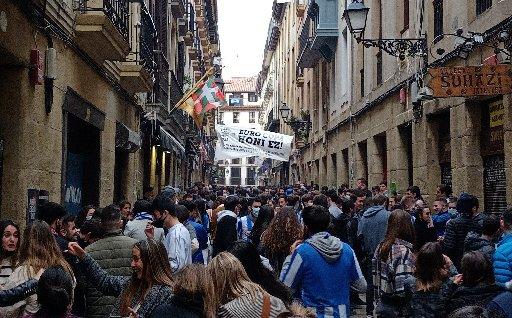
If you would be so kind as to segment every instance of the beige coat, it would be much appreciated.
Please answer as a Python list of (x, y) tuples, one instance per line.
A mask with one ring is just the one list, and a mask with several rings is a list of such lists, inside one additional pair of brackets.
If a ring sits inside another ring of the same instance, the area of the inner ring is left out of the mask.
[[(5, 318), (16, 318), (21, 317), (26, 314), (31, 314), (36, 313), (39, 309), (39, 305), (37, 301), (37, 295), (35, 294), (28, 297), (24, 300), (17, 303), (12, 306), (4, 307), (0, 307), (0, 317)], [(27, 266), (18, 266), (12, 273), (7, 280), (6, 284), (3, 287), (3, 289), (9, 289), (14, 287), (27, 281), (32, 278), (39, 279), (44, 270), (42, 269), (34, 276), (30, 274)]]

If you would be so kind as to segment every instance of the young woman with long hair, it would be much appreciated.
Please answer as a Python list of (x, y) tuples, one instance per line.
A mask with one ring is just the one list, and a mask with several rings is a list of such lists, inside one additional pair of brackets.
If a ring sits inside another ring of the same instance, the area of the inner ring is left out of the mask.
[(19, 235), (20, 235), (19, 227), (14, 223), (10, 220), (4, 220), (0, 222), (0, 233), (2, 236), (2, 240), (0, 250), (0, 285), (4, 285), (7, 281), (8, 278), (12, 273), (16, 265), (18, 257), (18, 251), (20, 243)]
[(264, 256), (268, 258), (275, 272), (279, 273), (281, 271), (285, 258), (289, 254), (291, 245), (296, 241), (303, 238), (303, 230), (292, 207), (283, 207), (275, 216), (268, 227), (262, 235), (261, 242), (262, 248), (264, 252)]
[(414, 283), (415, 257), (413, 253), (413, 248), (415, 240), (415, 234), (410, 214), (402, 210), (394, 210), (390, 215), (384, 240), (376, 249), (373, 260), (373, 281), (378, 298), (377, 313), (377, 317), (386, 317), (391, 314), (397, 317), (407, 317), (411, 315), (410, 300), (412, 292), (409, 287)]
[(414, 317), (433, 318), (446, 316), (446, 307), (440, 293), (441, 288), (448, 281), (450, 276), (457, 274), (455, 267), (449, 258), (442, 253), (442, 247), (440, 243), (436, 242), (427, 242), (418, 252), (416, 256), (415, 269), (415, 276), (416, 280), (415, 289), (413, 293), (411, 302), (413, 310)]
[(213, 289), (215, 293), (210, 299), (213, 303), (213, 307), (217, 309), (217, 317), (222, 318), (240, 317), (251, 318), (275, 318), (280, 315), (288, 312), (284, 303), (279, 299), (270, 295), (259, 285), (251, 281), (248, 276), (239, 260), (231, 254), (227, 252), (221, 252), (208, 264), (207, 270), (213, 284)]
[[(33, 278), (38, 279), (45, 269), (54, 266), (61, 266), (74, 279), (73, 271), (63, 256), (47, 223), (42, 221), (34, 221), (24, 230), (23, 239), (20, 246), (19, 251), (18, 265), (9, 277), (7, 283), (2, 287), (5, 289), (12, 288)], [(32, 295), (12, 306), (0, 308), (0, 317), (6, 318), (15, 317), (19, 317), (25, 314), (36, 313), (39, 309), (37, 295)]]
[(114, 315), (121, 315), (121, 317), (126, 317), (132, 315), (140, 318), (149, 317), (156, 307), (169, 301), (172, 295), (172, 289), (173, 283), (170, 265), (164, 245), (160, 242), (152, 240), (143, 240), (134, 244), (132, 251), (132, 258), (131, 267), (133, 273), (131, 277), (117, 276), (110, 275), (100, 267), (98, 263), (83, 250), (78, 244), (73, 242), (69, 244), (69, 252), (78, 257), (83, 262), (85, 274), (94, 285), (105, 295), (118, 297), (118, 301), (114, 309)]
[(422, 201), (416, 209), (416, 218), (414, 224), (416, 242), (415, 247), (415, 251), (419, 251), (424, 244), (428, 242), (437, 242), (437, 233), (433, 223), (432, 216), (432, 212), (428, 205)]
[(290, 289), (276, 278), (273, 272), (267, 268), (262, 264), (262, 260), (254, 244), (245, 241), (239, 240), (230, 248), (229, 252), (237, 258), (242, 264), (251, 281), (252, 281), (260, 285), (268, 293), (280, 299), (288, 305), (292, 303), (292, 297)]
[(175, 279), (174, 294), (169, 303), (158, 307), (153, 313), (152, 318), (211, 318), (215, 318), (215, 310), (213, 302), (209, 300), (214, 293), (212, 283), (207, 275), (206, 268), (201, 264), (193, 264), (185, 267), (175, 275)]
[(254, 225), (249, 236), (249, 238), (253, 244), (257, 247), (259, 246), (263, 232), (267, 229), (271, 222), (274, 216), (274, 212), (273, 208), (269, 205), (262, 205), (257, 217), (254, 223)]

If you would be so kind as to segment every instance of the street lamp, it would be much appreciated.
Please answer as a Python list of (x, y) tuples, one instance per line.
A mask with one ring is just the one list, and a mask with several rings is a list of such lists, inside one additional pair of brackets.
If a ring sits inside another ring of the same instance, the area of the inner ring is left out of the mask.
[(406, 56), (414, 56), (418, 55), (423, 56), (426, 61), (427, 57), (427, 40), (425, 36), (418, 38), (390, 39), (364, 39), (363, 35), (366, 25), (367, 17), (369, 10), (363, 3), (357, 0), (354, 0), (343, 13), (343, 17), (346, 21), (350, 33), (354, 35), (357, 42), (362, 43), (364, 47), (377, 47), (391, 55), (404, 60)]
[(346, 18), (347, 26), (351, 34), (357, 34), (359, 35), (363, 33), (366, 25), (367, 16), (370, 9), (360, 2), (354, 1), (346, 9), (343, 14), (343, 18)]
[(298, 119), (293, 116), (291, 110), (284, 101), (279, 109), (281, 117), (285, 123), (291, 127), (296, 137), (301, 138), (303, 137), (307, 139), (309, 137), (309, 133), (311, 129), (311, 123), (309, 115), (302, 115), (303, 119)]
[(287, 105), (287, 104), (283, 102), (280, 108), (279, 107), (280, 114), (284, 121), (287, 122), (287, 121), (290, 116), (291, 110)]

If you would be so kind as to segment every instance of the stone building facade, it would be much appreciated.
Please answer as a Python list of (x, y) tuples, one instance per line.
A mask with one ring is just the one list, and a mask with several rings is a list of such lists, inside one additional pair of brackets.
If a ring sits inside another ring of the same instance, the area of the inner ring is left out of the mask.
[[(1, 0), (0, 5), (0, 72), (2, 79), (0, 86), (0, 199), (0, 218), (9, 218), (23, 224), (34, 219), (39, 199), (63, 203), (69, 213), (77, 214), (84, 205), (104, 206), (125, 199), (132, 201), (142, 197), (144, 184), (149, 170), (146, 168), (144, 151), (139, 150), (147, 135), (142, 126), (153, 111), (155, 101), (165, 100), (165, 95), (179, 99), (183, 91), (172, 90), (169, 80), (181, 62), (174, 46), (183, 39), (178, 37), (178, 31), (184, 32), (186, 9), (184, 1), (154, 1), (98, 0), (90, 1), (52, 0), (9, 1)], [(156, 15), (157, 4), (162, 4), (171, 19), (164, 21)], [(166, 72), (162, 74), (162, 55), (172, 59)], [(167, 51), (160, 55), (161, 42), (168, 39)], [(157, 38), (168, 29), (169, 38)], [(156, 93), (155, 85), (160, 85), (160, 92)], [(196, 75), (191, 65), (190, 74)], [(214, 58), (209, 56), (208, 63)]]
[[(425, 3), (425, 8), (417, 7), (415, 2), (403, 0), (382, 1), (378, 0), (364, 2), (370, 8), (364, 38), (371, 39), (417, 38), (423, 35), (427, 36), (428, 56), (417, 56), (398, 59), (375, 47), (366, 47), (357, 43), (348, 30), (342, 14), (348, 4), (343, 1), (317, 0), (313, 1), (292, 1), (284, 6), (284, 15), (296, 14), (298, 23), (282, 22), (279, 41), (285, 41), (288, 36), (295, 37), (295, 45), (299, 47), (295, 65), (283, 65), (290, 77), (280, 84), (295, 91), (295, 102), (289, 105), (296, 112), (308, 110), (312, 120), (312, 131), (304, 146), (296, 147), (296, 152), (290, 161), (290, 183), (299, 181), (334, 187), (346, 184), (353, 187), (359, 177), (367, 178), (370, 187), (382, 181), (395, 185), (401, 194), (409, 185), (418, 185), (427, 198), (432, 199), (440, 183), (451, 184), (456, 195), (465, 190), (478, 196), (482, 210), (499, 213), (512, 200), (511, 179), (510, 134), (510, 95), (438, 98), (413, 104), (417, 95), (416, 83), (428, 83), (432, 78), (421, 70), (441, 66), (465, 66), (507, 63), (507, 54), (495, 54), (492, 45), (509, 50), (512, 19), (506, 13), (511, 11), (512, 3), (505, 1), (436, 1)], [(483, 35), (483, 44), (477, 43), (468, 48), (467, 56), (460, 57), (463, 43), (455, 34), (459, 28), (467, 38), (473, 31)], [(289, 102), (285, 95), (278, 100)], [(437, 52), (440, 47), (446, 52)]]

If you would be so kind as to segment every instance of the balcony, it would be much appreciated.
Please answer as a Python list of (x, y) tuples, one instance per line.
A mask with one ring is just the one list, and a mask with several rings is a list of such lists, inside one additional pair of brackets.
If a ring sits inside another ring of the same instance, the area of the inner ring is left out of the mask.
[(197, 27), (196, 24), (195, 15), (195, 11), (193, 5), (190, 3), (188, 3), (186, 17), (187, 26), (187, 30), (184, 36), (184, 41), (187, 46), (192, 47), (192, 46), (194, 42), (194, 35)]
[(177, 18), (183, 18), (184, 15), (186, 11), (186, 5), (184, 0), (171, 0), (170, 2), (172, 15)]
[(120, 83), (128, 92), (132, 93), (147, 92), (151, 91), (153, 84), (153, 75), (156, 67), (153, 50), (156, 37), (156, 29), (153, 23), (152, 19), (144, 5), (133, 3), (131, 9), (139, 11), (140, 21), (133, 29), (137, 31), (132, 33), (131, 41), (132, 53), (128, 56), (128, 61), (120, 62), (116, 62), (107, 61), (105, 64), (108, 70), (108, 66), (112, 67), (115, 71)]
[(79, 12), (76, 18), (75, 27), (76, 41), (81, 48), (96, 61), (101, 65), (105, 60), (120, 61), (124, 60), (130, 50), (129, 39), (129, 0), (80, 0), (79, 5)]
[(297, 64), (302, 68), (309, 68), (314, 67), (321, 58), (331, 61), (334, 55), (336, 49), (337, 39), (339, 35), (338, 24), (338, 1), (334, 0), (309, 0), (307, 8), (307, 16), (304, 20), (299, 40), (300, 44), (299, 59)]
[(170, 73), (170, 106), (172, 110), (169, 117), (167, 122), (173, 129), (179, 136), (184, 136), (186, 132), (186, 126), (189, 119), (189, 116), (180, 109), (175, 109), (176, 104), (180, 101), (183, 96), (182, 84), (180, 84), (176, 75), (172, 70)]
[(169, 66), (167, 61), (163, 55), (159, 53), (157, 60), (157, 66), (154, 72), (155, 82), (151, 94), (149, 94), (148, 99), (146, 105), (149, 111), (157, 111), (157, 120), (162, 123), (166, 122), (169, 115)]

